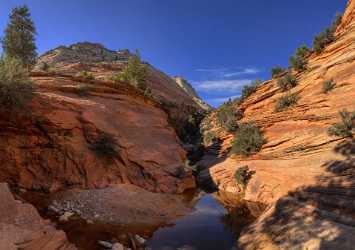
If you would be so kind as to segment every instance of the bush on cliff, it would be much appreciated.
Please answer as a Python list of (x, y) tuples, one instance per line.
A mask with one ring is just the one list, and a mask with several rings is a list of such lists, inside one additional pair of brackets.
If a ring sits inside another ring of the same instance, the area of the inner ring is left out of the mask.
[(284, 74), (284, 72), (285, 74), (287, 70), (285, 68), (281, 67), (275, 67), (271, 69), (271, 74), (272, 78), (276, 78)]
[(326, 80), (323, 84), (322, 89), (324, 94), (326, 94), (332, 90), (333, 90), (336, 85), (332, 79), (328, 80)]
[(9, 112), (16, 111), (23, 111), (27, 110), (28, 102), (32, 99), (34, 92), (34, 88), (31, 80), (30, 79), (29, 74), (27, 70), (19, 60), (10, 57), (0, 58), (0, 108)]
[(113, 78), (116, 79), (120, 81), (128, 81), (140, 90), (144, 92), (147, 88), (146, 80), (148, 72), (146, 65), (142, 64), (138, 51), (137, 53), (131, 56), (130, 57), (127, 64), (122, 71), (118, 73), (116, 77)]
[(254, 171), (250, 171), (248, 166), (243, 166), (239, 168), (235, 171), (234, 177), (237, 183), (243, 187), (245, 190), (249, 182), (252, 177), (256, 172)]
[(216, 136), (214, 132), (209, 131), (207, 132), (203, 135), (203, 141), (205, 145), (209, 145), (213, 143), (216, 139)]
[(106, 157), (111, 158), (113, 158), (117, 156), (118, 154), (118, 152), (116, 148), (116, 143), (112, 135), (105, 133), (100, 134), (97, 139), (90, 145), (90, 149), (92, 149), (97, 155)]
[(259, 129), (260, 128), (256, 127), (253, 123), (249, 123), (245, 124), (241, 124), (235, 134), (234, 139), (232, 142), (232, 147), (231, 152), (238, 155), (243, 155), (248, 156), (253, 154), (259, 151), (264, 143), (266, 143), (266, 141), (263, 135)]
[(307, 62), (307, 58), (310, 53), (310, 52), (309, 48), (305, 45), (302, 46), (296, 49), (295, 55), (291, 56), (289, 60), (290, 66), (296, 70), (297, 72), (301, 72), (305, 70), (306, 68)]
[(241, 101), (245, 99), (255, 92), (257, 90), (258, 86), (260, 86), (262, 82), (261, 80), (255, 80), (249, 85), (247, 85), (243, 86), (241, 98)]
[(297, 104), (298, 100), (299, 99), (297, 94), (292, 94), (288, 93), (278, 99), (276, 103), (275, 110), (276, 112), (280, 112), (285, 110), (290, 107), (296, 104)]
[(228, 102), (223, 104), (216, 110), (216, 121), (218, 125), (225, 129), (229, 132), (235, 131), (237, 127), (237, 121), (241, 119), (243, 117), (243, 113), (239, 110), (238, 110), (234, 107), (232, 102)]
[(293, 75), (289, 74), (285, 75), (285, 76), (278, 80), (277, 84), (282, 91), (286, 91), (289, 90), (297, 85), (297, 81), (296, 79)]
[(92, 87), (88, 85), (82, 84), (81, 84), (77, 86), (75, 90), (78, 96), (79, 95), (81, 97), (88, 96), (90, 92), (92, 89)]
[(86, 71), (82, 71), (81, 73), (80, 71), (80, 77), (82, 77), (86, 79), (91, 80), (95, 79), (94, 75), (90, 72)]
[(341, 122), (335, 124), (328, 129), (328, 134), (332, 136), (345, 137), (352, 137), (353, 132), (355, 129), (355, 111), (351, 112), (349, 112), (345, 109), (339, 112), (341, 118)]
[(330, 27), (328, 27), (323, 31), (321, 32), (314, 38), (313, 43), (313, 47), (314, 51), (318, 54), (320, 54), (326, 46), (335, 40), (334, 34), (338, 26), (341, 22), (342, 16), (339, 14), (337, 14), (335, 19)]

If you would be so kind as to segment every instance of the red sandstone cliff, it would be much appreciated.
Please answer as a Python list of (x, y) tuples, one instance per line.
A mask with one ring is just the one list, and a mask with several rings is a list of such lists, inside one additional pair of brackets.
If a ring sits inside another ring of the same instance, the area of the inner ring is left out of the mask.
[[(244, 194), (244, 199), (269, 204), (268, 209), (256, 222), (242, 233), (239, 243), (244, 249), (354, 249), (355, 217), (354, 189), (355, 183), (354, 142), (343, 138), (328, 136), (327, 128), (340, 120), (338, 112), (345, 108), (349, 111), (355, 110), (355, 1), (350, 0), (341, 23), (336, 32), (336, 40), (332, 43), (319, 55), (311, 55), (306, 72), (296, 74), (298, 85), (290, 91), (298, 94), (300, 98), (297, 104), (291, 108), (282, 112), (274, 112), (276, 100), (283, 94), (277, 86), (277, 80), (271, 80), (262, 84), (240, 107), (245, 112), (242, 122), (253, 121), (261, 128), (267, 141), (259, 153), (249, 158), (233, 157), (220, 158), (204, 175), (210, 175), (219, 189), (236, 194)], [(242, 187), (237, 185), (234, 176), (236, 169), (246, 164), (256, 172), (244, 193)], [(328, 94), (322, 93), (322, 83), (332, 78), (337, 86)], [(228, 135), (224, 138), (224, 148), (228, 147), (232, 135)]]
[[(90, 188), (101, 187), (117, 183), (131, 183), (151, 191), (177, 193), (194, 186), (192, 175), (184, 170), (185, 152), (175, 131), (169, 122), (167, 113), (163, 111), (159, 102), (163, 101), (175, 103), (175, 109), (180, 111), (180, 115), (185, 121), (190, 111), (202, 112), (198, 105), (168, 76), (150, 67), (148, 78), (148, 84), (153, 90), (154, 99), (147, 98), (128, 83), (118, 83), (113, 88), (113, 83), (107, 80), (107, 76), (117, 72), (123, 67), (124, 63), (110, 61), (108, 57), (98, 58), (94, 48), (98, 48), (101, 56), (103, 50), (103, 46), (88, 44), (79, 44), (77, 53), (58, 56), (56, 51), (47, 53), (41, 58), (40, 62), (46, 61), (52, 68), (49, 72), (33, 71), (32, 78), (37, 90), (31, 105), (32, 114), (28, 116), (17, 116), (15, 120), (8, 119), (8, 114), (1, 114), (0, 125), (0, 159), (1, 163), (0, 180), (21, 188), (50, 191), (74, 187)], [(110, 134), (117, 144), (119, 155), (114, 161), (108, 161), (94, 153), (90, 146), (104, 133)], [(94, 81), (76, 76), (84, 70), (94, 73)], [(78, 94), (78, 86), (88, 86), (84, 96)], [(85, 51), (79, 51), (84, 47)], [(88, 62), (79, 61), (84, 59)]]

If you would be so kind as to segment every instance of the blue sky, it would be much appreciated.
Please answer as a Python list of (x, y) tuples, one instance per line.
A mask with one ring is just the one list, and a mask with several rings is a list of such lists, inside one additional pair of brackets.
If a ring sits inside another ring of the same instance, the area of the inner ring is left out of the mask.
[(251, 1), (239, 0), (122, 0), (15, 0), (0, 0), (0, 28), (2, 33), (6, 25), (11, 8), (20, 4), (28, 4), (38, 31), (37, 42), (39, 54), (60, 45), (67, 45), (81, 41), (99, 42), (111, 49), (139, 49), (144, 60), (148, 61), (171, 76), (180, 75), (189, 80), (203, 99), (215, 106), (232, 97), (239, 95), (242, 86), (257, 78), (266, 79), (270, 77), (270, 68), (276, 65), (287, 66), (289, 57), (300, 44), (311, 45), (313, 36), (330, 24), (337, 11), (343, 13), (347, 0), (255, 0)]

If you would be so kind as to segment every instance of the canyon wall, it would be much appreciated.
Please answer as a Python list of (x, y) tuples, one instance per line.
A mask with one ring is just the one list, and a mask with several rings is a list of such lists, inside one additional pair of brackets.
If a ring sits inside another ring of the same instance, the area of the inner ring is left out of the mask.
[[(277, 99), (284, 95), (277, 84), (277, 79), (264, 82), (257, 90), (237, 107), (245, 112), (241, 122), (253, 121), (262, 130), (267, 142), (258, 153), (250, 157), (225, 156), (224, 152), (230, 145), (232, 134), (219, 134), (223, 141), (219, 159), (213, 163), (213, 167), (201, 174), (210, 177), (219, 189), (239, 195), (243, 195), (245, 200), (265, 203), (269, 207), (257, 221), (243, 232), (239, 242), (241, 247), (248, 249), (353, 249), (355, 229), (355, 216), (354, 189), (355, 185), (354, 140), (328, 135), (327, 131), (330, 126), (340, 121), (339, 110), (355, 111), (355, 1), (350, 0), (341, 23), (335, 33), (336, 40), (328, 45), (321, 54), (311, 54), (306, 71), (299, 73), (293, 72), (299, 84), (290, 91), (299, 95), (298, 104), (282, 112), (274, 112)], [(245, 190), (235, 180), (234, 174), (237, 169), (246, 165), (255, 173)], [(326, 94), (322, 90), (323, 83), (331, 78), (336, 84), (335, 88)]]

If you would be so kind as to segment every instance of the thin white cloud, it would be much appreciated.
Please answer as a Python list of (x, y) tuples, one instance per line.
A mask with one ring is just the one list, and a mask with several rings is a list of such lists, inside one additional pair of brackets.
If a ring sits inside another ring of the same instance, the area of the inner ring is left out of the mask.
[(238, 91), (245, 85), (249, 84), (253, 81), (249, 79), (238, 79), (234, 80), (210, 80), (199, 82), (195, 82), (194, 85), (198, 90), (208, 92), (212, 91), (221, 92), (228, 91), (233, 92)]
[(242, 75), (254, 75), (260, 72), (261, 71), (255, 68), (246, 68), (240, 71), (224, 73), (223, 76), (224, 77), (232, 77)]
[(195, 69), (195, 71), (202, 72), (224, 72), (229, 70), (229, 68), (212, 68), (208, 69), (204, 68), (198, 68), (200, 69)]

